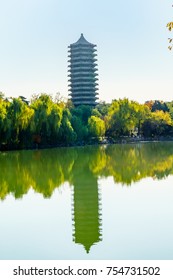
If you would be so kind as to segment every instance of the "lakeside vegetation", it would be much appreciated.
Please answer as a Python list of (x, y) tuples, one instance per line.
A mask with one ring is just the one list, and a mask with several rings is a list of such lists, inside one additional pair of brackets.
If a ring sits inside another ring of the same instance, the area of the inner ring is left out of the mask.
[(106, 138), (109, 142), (113, 142), (124, 137), (137, 138), (147, 138), (154, 139), (160, 137), (173, 137), (173, 102), (151, 101), (147, 101), (144, 105), (126, 98), (117, 100), (113, 100), (111, 104), (103, 102), (99, 103), (95, 108), (82, 105), (75, 108), (70, 101), (64, 102), (58, 95), (53, 99), (49, 94), (42, 94), (33, 96), (29, 102), (23, 95), (17, 98), (7, 98), (0, 92), (0, 150), (28, 149), (50, 147), (79, 145), (90, 144), (99, 142)]

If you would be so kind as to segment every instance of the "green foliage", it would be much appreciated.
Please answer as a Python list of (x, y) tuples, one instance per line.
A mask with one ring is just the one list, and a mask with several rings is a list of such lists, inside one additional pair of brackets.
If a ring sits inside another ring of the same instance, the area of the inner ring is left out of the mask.
[(77, 117), (81, 119), (82, 123), (85, 125), (87, 125), (88, 121), (88, 119), (91, 115), (91, 110), (92, 110), (90, 106), (86, 105), (82, 105), (75, 108), (73, 108), (72, 107), (71, 112), (72, 115)]
[(72, 126), (70, 121), (71, 119), (71, 115), (70, 111), (66, 108), (65, 110), (64, 108), (62, 120), (60, 128), (60, 135), (59, 133), (60, 139), (60, 143), (65, 143), (66, 145), (71, 144), (73, 144), (75, 142), (76, 138), (76, 134)]
[(103, 120), (98, 117), (94, 116), (91, 116), (88, 121), (89, 132), (92, 137), (97, 137), (95, 138), (103, 137), (105, 134), (105, 124)]
[(79, 142), (79, 143), (84, 141), (85, 142), (88, 138), (88, 129), (87, 125), (84, 125), (81, 118), (76, 116), (75, 114), (73, 117), (72, 115), (72, 121), (71, 119), (72, 126), (77, 136), (77, 142)]
[(100, 116), (104, 116), (103, 117), (107, 115), (110, 107), (111, 105), (112, 104), (108, 104), (105, 102), (100, 102), (96, 107), (97, 111), (102, 115)]
[(71, 119), (72, 126), (77, 136), (77, 141), (78, 143), (82, 143), (87, 141), (89, 136), (88, 127), (88, 120), (91, 115), (92, 110), (90, 106), (81, 105), (76, 108), (71, 108), (72, 121)]
[(167, 27), (169, 31), (172, 31), (173, 27), (173, 22), (171, 22), (167, 23), (167, 24), (166, 28)]
[(52, 144), (56, 143), (59, 138), (59, 132), (62, 120), (63, 114), (63, 108), (58, 104), (53, 102), (51, 96), (45, 94), (41, 94), (39, 97), (35, 97), (31, 104), (31, 106), (34, 110), (34, 116), (33, 121), (31, 124), (32, 131), (35, 136), (35, 141), (41, 143), (46, 144)]
[[(172, 31), (173, 27), (173, 22), (169, 22), (169, 24), (168, 22), (166, 26), (169, 31)], [(172, 38), (168, 38), (168, 41), (170, 45), (168, 47), (169, 50), (172, 50), (173, 45), (172, 42), (173, 39)]]
[(44, 93), (39, 95), (32, 96), (31, 102), (27, 101), (25, 97), (14, 98), (6, 99), (4, 94), (0, 93), (0, 149), (12, 149), (39, 148), (56, 146), (81, 145), (91, 143), (91, 139), (94, 138), (96, 142), (106, 135), (107, 137), (116, 138), (123, 136), (135, 137), (139, 136), (150, 137), (167, 136), (173, 135), (173, 102), (151, 101), (146, 102), (144, 105), (134, 101), (131, 101), (126, 98), (117, 100), (113, 100), (111, 104), (107, 104), (103, 102), (98, 104), (95, 108), (88, 106), (81, 106), (75, 107), (68, 101), (65, 103), (58, 93), (54, 100), (50, 95)]
[(169, 110), (169, 109), (166, 103), (162, 101), (156, 100), (152, 101), (154, 100), (149, 101), (145, 102), (145, 106), (146, 104), (150, 109), (152, 112), (159, 111), (168, 112)]
[(168, 108), (168, 110), (172, 120), (173, 120), (173, 101), (171, 102), (166, 102), (166, 104)]
[(162, 136), (169, 135), (173, 125), (170, 114), (167, 112), (160, 111), (156, 111), (151, 113), (149, 118), (148, 118), (144, 121), (142, 129), (143, 131), (143, 135), (147, 137)]
[(149, 110), (148, 109), (145, 105), (140, 105), (139, 103), (132, 101), (130, 101), (126, 98), (122, 100), (114, 100), (110, 106), (107, 118), (107, 133), (112, 136), (122, 136), (135, 134), (136, 129), (138, 129), (138, 133), (140, 133), (140, 128), (141, 124), (146, 117), (146, 114), (147, 116)]
[(4, 93), (0, 92), (0, 100), (3, 100), (5, 97)]
[(7, 134), (7, 132), (9, 129), (9, 124), (7, 118), (7, 106), (6, 102), (2, 102), (2, 99), (0, 99), (0, 145), (4, 143), (6, 140), (8, 132)]
[(10, 139), (9, 144), (10, 148), (11, 146), (15, 148), (20, 147), (24, 147), (27, 143), (27, 132), (29, 128), (31, 120), (33, 116), (34, 112), (34, 110), (29, 107), (26, 103), (21, 100), (21, 98), (13, 98), (11, 102), (8, 104), (7, 123), (10, 127), (9, 132), (9, 137)]
[(94, 116), (101, 118), (102, 118), (102, 115), (97, 108), (93, 108), (95, 109), (92, 109), (92, 111), (91, 115)]

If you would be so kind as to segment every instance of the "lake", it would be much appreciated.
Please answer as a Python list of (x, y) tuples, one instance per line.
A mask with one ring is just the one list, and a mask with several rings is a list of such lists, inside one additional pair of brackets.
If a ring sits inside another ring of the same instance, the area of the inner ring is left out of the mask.
[(173, 169), (173, 142), (154, 142), (150, 143), (125, 144), (62, 148), (44, 150), (0, 152), (0, 238), (1, 242), (0, 259), (38, 259), (42, 260), (47, 259), (130, 259), (173, 259)]

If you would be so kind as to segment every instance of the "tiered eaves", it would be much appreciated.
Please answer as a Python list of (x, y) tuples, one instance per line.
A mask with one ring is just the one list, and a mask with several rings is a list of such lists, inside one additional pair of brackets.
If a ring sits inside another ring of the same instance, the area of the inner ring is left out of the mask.
[(69, 88), (70, 93), (69, 96), (75, 106), (82, 105), (89, 105), (94, 106), (98, 103), (96, 102), (97, 98), (98, 92), (97, 84), (98, 86), (97, 80), (98, 80), (97, 76), (98, 76), (97, 72), (96, 45), (89, 43), (84, 37), (82, 33), (81, 36), (77, 42), (70, 45), (69, 48), (69, 56), (70, 60), (67, 62), (71, 63), (69, 65), (69, 70), (70, 74), (68, 76), (70, 77), (69, 81), (70, 90)]

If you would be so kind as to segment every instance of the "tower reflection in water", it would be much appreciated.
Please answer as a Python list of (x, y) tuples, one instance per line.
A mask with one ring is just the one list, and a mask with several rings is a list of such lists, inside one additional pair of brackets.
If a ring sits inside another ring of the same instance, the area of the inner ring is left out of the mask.
[(88, 254), (92, 245), (97, 243), (102, 240), (101, 229), (101, 204), (97, 179), (112, 177), (115, 183), (119, 183), (119, 187), (124, 186), (130, 187), (132, 183), (138, 182), (142, 179), (150, 177), (154, 179), (161, 180), (173, 174), (173, 142), (162, 143), (155, 143), (119, 145), (97, 146), (92, 146), (56, 149), (33, 151), (19, 151), (0, 153), (0, 200), (5, 200), (7, 196), (12, 195), (17, 199), (22, 199), (31, 189), (40, 194), (47, 199), (51, 198), (55, 190), (61, 187), (66, 181), (73, 188), (72, 201), (73, 225), (73, 239), (76, 244), (82, 244)]
[(87, 253), (89, 253), (91, 246), (97, 243), (102, 240), (101, 229), (101, 201), (97, 179), (93, 174), (89, 168), (87, 157), (85, 157), (85, 164), (80, 165), (80, 160), (76, 162), (76, 165), (74, 169), (73, 185), (74, 187), (72, 193), (72, 208), (73, 230), (73, 241), (78, 244), (82, 244), (84, 247)]

